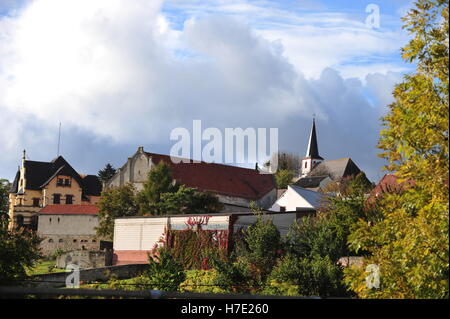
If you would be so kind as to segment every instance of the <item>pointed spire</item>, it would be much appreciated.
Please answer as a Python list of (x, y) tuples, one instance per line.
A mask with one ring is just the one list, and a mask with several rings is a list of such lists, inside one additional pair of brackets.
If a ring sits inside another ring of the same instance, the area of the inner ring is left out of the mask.
[(310, 136), (308, 144), (307, 152), (306, 153), (306, 157), (317, 159), (322, 159), (324, 158), (320, 157), (318, 150), (318, 146), (317, 139), (315, 123), (315, 118), (313, 118), (313, 121)]

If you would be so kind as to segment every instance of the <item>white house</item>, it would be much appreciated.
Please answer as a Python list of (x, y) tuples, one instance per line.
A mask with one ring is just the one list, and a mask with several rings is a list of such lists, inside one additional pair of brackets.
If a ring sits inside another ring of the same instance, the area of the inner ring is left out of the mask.
[(306, 189), (293, 185), (289, 185), (287, 189), (269, 210), (279, 212), (304, 211), (316, 211), (319, 207), (324, 197), (322, 193)]

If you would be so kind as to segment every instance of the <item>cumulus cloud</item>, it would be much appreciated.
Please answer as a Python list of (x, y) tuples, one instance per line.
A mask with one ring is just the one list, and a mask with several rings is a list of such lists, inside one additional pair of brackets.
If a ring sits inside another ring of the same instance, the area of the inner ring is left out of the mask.
[[(50, 160), (55, 155), (58, 124), (63, 123), (63, 153), (76, 168), (93, 173), (109, 161), (117, 166), (122, 164), (138, 145), (145, 145), (148, 150), (167, 153), (171, 145), (169, 138), (171, 129), (180, 126), (190, 128), (194, 119), (201, 119), (205, 127), (279, 127), (280, 147), (302, 154), (305, 150), (312, 114), (317, 115), (320, 152), (327, 158), (350, 157), (375, 180), (381, 163), (376, 157), (376, 144), (383, 105), (390, 102), (392, 87), (401, 77), (396, 73), (367, 73), (363, 79), (344, 77), (334, 68), (325, 68), (328, 63), (320, 64), (321, 70), (315, 78), (307, 78), (294, 62), (295, 58), (278, 38), (256, 30), (239, 18), (214, 15), (190, 18), (185, 21), (181, 30), (173, 29), (161, 9), (162, 2), (153, 0), (94, 0), (87, 2), (72, 0), (35, 0), (14, 17), (0, 18), (0, 122), (2, 129), (0, 140), (0, 175), (12, 178), (22, 148), (26, 148), (30, 157), (36, 160)], [(308, 50), (300, 45), (299, 50)]]

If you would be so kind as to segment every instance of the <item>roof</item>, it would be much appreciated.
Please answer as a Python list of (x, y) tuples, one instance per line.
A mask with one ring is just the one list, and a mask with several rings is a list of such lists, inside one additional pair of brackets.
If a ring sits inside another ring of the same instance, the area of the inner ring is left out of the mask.
[(380, 197), (384, 193), (392, 193), (399, 192), (405, 189), (410, 186), (414, 185), (414, 181), (411, 180), (402, 182), (398, 182), (398, 177), (392, 174), (385, 174), (380, 181), (371, 192), (368, 198), (368, 202), (372, 202), (376, 198)]
[(328, 175), (324, 175), (322, 176), (313, 176), (311, 177), (309, 176), (301, 178), (296, 182), (293, 185), (304, 188), (315, 188), (319, 187), (321, 182), (328, 177)]
[[(31, 190), (40, 190), (48, 184), (52, 179), (58, 175), (64, 175), (73, 177), (83, 189), (83, 196), (91, 195), (92, 196), (99, 196), (101, 192), (101, 184), (97, 176), (93, 175), (88, 175), (82, 178), (62, 156), (60, 156), (50, 162), (43, 162), (26, 160), (24, 163), (25, 169), (26, 189)], [(10, 191), (14, 193), (18, 192), (18, 183), (20, 176), (20, 172), (18, 171)]]
[(323, 160), (323, 158), (319, 155), (317, 139), (315, 124), (315, 120), (313, 118), (313, 121), (309, 140), (308, 145), (306, 156), (308, 158), (318, 159)]
[(312, 206), (315, 208), (319, 207), (324, 196), (322, 193), (310, 190), (304, 189), (304, 188), (293, 185), (289, 185), (288, 187), (290, 188), (300, 196)]
[(214, 163), (207, 163), (203, 162), (197, 163), (172, 163), (170, 156), (145, 152), (149, 156), (152, 158), (153, 163), (158, 164), (161, 160), (167, 163), (172, 167), (172, 177), (180, 183), (192, 188), (196, 188), (201, 191), (207, 191), (228, 196), (244, 198), (252, 200), (258, 200), (275, 188), (275, 182), (272, 174), (261, 174), (257, 169), (250, 169)]
[(331, 160), (327, 160), (320, 163), (308, 174), (308, 177), (315, 177), (320, 176), (329, 175), (332, 180), (336, 181), (341, 179), (341, 178), (353, 175), (356, 175), (361, 172), (361, 171), (353, 161), (349, 158), (340, 158), (342, 159)]
[(39, 214), (52, 214), (73, 215), (97, 215), (98, 213), (98, 207), (95, 205), (65, 205), (59, 204), (61, 205), (48, 205), (43, 208), (39, 211)]

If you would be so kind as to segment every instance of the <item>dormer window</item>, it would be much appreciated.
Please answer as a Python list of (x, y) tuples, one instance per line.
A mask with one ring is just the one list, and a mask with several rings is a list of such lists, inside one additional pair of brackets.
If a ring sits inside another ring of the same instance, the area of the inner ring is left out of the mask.
[(64, 180), (62, 178), (58, 178), (57, 181), (57, 186), (63, 186), (64, 184)]
[(65, 179), (64, 181), (64, 185), (67, 186), (71, 186), (71, 180), (69, 179)]

